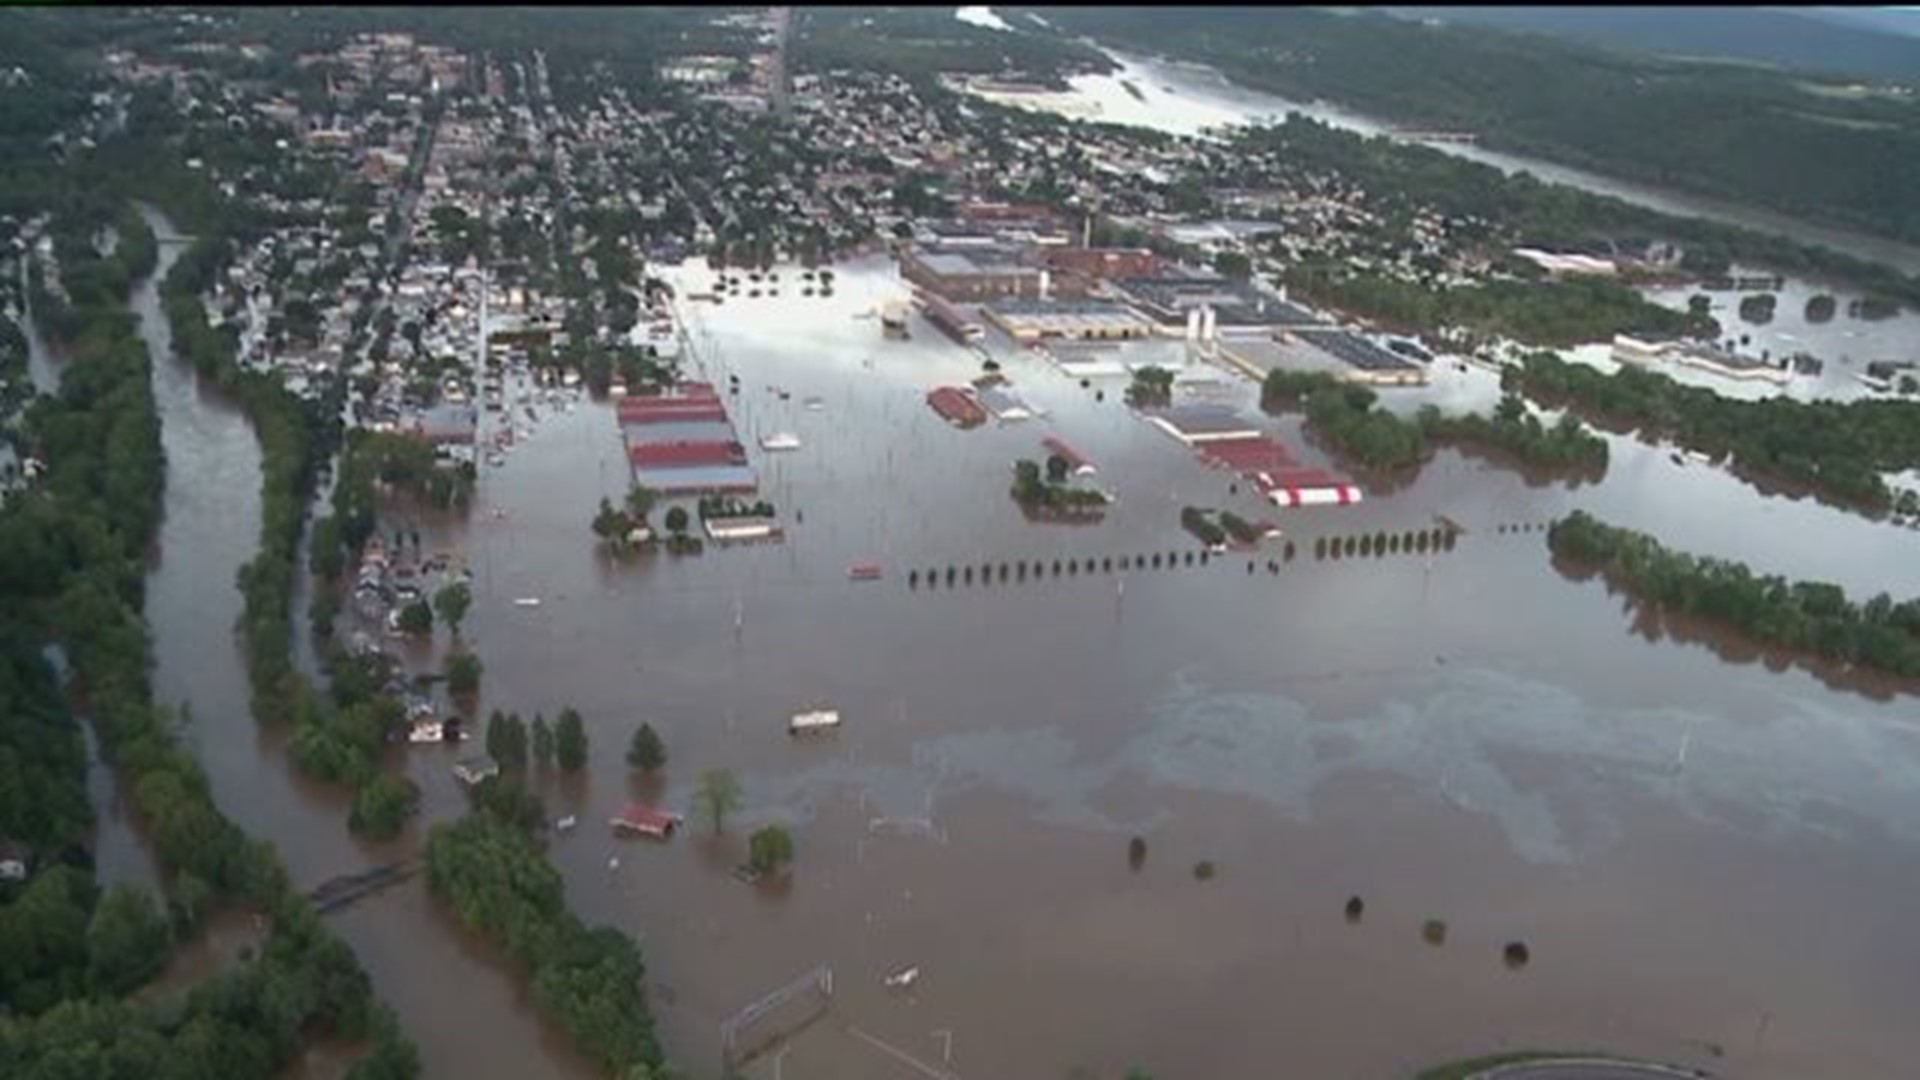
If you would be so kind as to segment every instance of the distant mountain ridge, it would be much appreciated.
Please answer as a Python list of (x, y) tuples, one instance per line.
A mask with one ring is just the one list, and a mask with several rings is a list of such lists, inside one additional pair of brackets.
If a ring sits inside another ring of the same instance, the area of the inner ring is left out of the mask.
[(1813, 72), (1920, 83), (1920, 12), (1874, 9), (1668, 6), (1664, 7), (1582, 7), (1394, 6), (1386, 10), (1405, 16), (1551, 35), (1618, 49), (1666, 55), (1713, 57), (1781, 65)]

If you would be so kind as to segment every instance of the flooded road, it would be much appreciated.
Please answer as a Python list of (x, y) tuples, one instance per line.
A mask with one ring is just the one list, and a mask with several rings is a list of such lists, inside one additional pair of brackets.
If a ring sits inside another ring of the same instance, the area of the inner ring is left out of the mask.
[[(1545, 487), (1447, 451), (1410, 484), (1351, 508), (1274, 512), (1119, 405), (1120, 381), (1083, 387), (1031, 353), (993, 345), (1017, 391), (1048, 418), (957, 432), (924, 407), (925, 390), (977, 374), (980, 360), (916, 319), (904, 343), (861, 316), (903, 288), (883, 261), (841, 267), (833, 300), (785, 296), (687, 307), (716, 384), (741, 376), (729, 408), (789, 532), (786, 543), (609, 562), (586, 529), (596, 501), (626, 487), (620, 435), (605, 403), (552, 413), (484, 479), (471, 523), (424, 522), (426, 547), (459, 551), (477, 575), (466, 637), (487, 663), (480, 710), (582, 711), (594, 744), (589, 776), (536, 778), (552, 812), (582, 820), (551, 851), (583, 918), (615, 922), (642, 941), (670, 1057), (707, 1072), (728, 1015), (819, 963), (834, 967), (834, 1009), (787, 1050), (782, 1076), (910, 1076), (900, 1054), (968, 1076), (1060, 1075), (1072, 1067), (1218, 1076), (1401, 1076), (1425, 1061), (1524, 1045), (1603, 1045), (1749, 1078), (1899, 1077), (1915, 1046), (1903, 1005), (1920, 992), (1920, 948), (1897, 931), (1920, 875), (1920, 742), (1913, 697), (1878, 698), (1684, 629), (1640, 625), (1600, 583), (1563, 578), (1533, 529), (1578, 505), (1684, 548), (1743, 558), (1758, 570), (1833, 580), (1856, 592), (1920, 592), (1920, 540), (1811, 502), (1764, 497), (1735, 479), (1621, 438), (1603, 483)], [(1177, 512), (1190, 502), (1278, 520), (1299, 549), (1290, 563), (1273, 547), (1200, 565), (908, 587), (908, 569), (1191, 552)], [(1007, 496), (1008, 465), (1056, 433), (1094, 461), (1117, 502), (1102, 525), (1029, 524)], [(1431, 527), (1441, 514), (1468, 529), (1450, 553), (1314, 561), (1315, 537)], [(772, 820), (794, 828), (798, 861), (785, 890), (744, 886), (729, 875), (751, 829)], [(614, 841), (603, 823), (630, 796), (689, 813), (689, 829), (666, 845)], [(725, 766), (740, 775), (746, 805), (716, 842), (690, 811), (699, 770)], [(433, 818), (459, 808), (450, 748), (418, 748), (408, 760)], [(642, 719), (663, 733), (670, 763), (653, 782), (629, 777), (621, 754)], [(791, 712), (838, 707), (845, 728), (816, 742), (785, 734)], [(1475, 399), (1482, 371), (1419, 393)], [(1532, 966), (1509, 972), (1498, 954), (1509, 939), (1530, 944)], [(792, 429), (802, 449), (767, 455), (754, 436)], [(1295, 420), (1262, 422), (1308, 460)], [(910, 995), (880, 985), (910, 964), (922, 970)], [(883, 582), (847, 581), (849, 563), (883, 563)], [(1424, 918), (1450, 923), (1444, 948), (1420, 941)], [(1151, 851), (1138, 873), (1125, 860), (1134, 833)], [(1358, 926), (1339, 910), (1353, 893), (1368, 901)], [(703, 267), (680, 274), (683, 292), (711, 282)]]
[[(1068, 92), (992, 95), (993, 100), (1086, 120), (1140, 126), (1179, 135), (1196, 136), (1222, 126), (1281, 122), (1290, 111), (1367, 136), (1391, 134), (1396, 126), (1325, 101), (1303, 103), (1235, 84), (1212, 67), (1101, 48), (1119, 67), (1113, 73), (1070, 77)], [(1920, 273), (1920, 247), (1850, 230), (1813, 224), (1793, 216), (1720, 199), (1684, 193), (1471, 144), (1431, 143), (1434, 149), (1512, 172), (1528, 171), (1540, 179), (1623, 200), (1662, 213), (1703, 218), (1775, 234), (1899, 268), (1906, 273)]]
[[(260, 450), (240, 408), (174, 356), (157, 285), (183, 250), (177, 232), (163, 216), (145, 211), (161, 243), (157, 273), (138, 287), (132, 302), (153, 362), (153, 384), (167, 460), (166, 512), (147, 588), (147, 613), (155, 649), (155, 701), (191, 709), (186, 738), (207, 771), (217, 802), (243, 829), (276, 844), (295, 884), (307, 885), (402, 857), (418, 845), (417, 835), (389, 845), (361, 845), (346, 831), (346, 796), (309, 783), (294, 773), (285, 750), (285, 732), (261, 728), (250, 715), (247, 676), (235, 627), (243, 605), (235, 574), (256, 549), (260, 519)], [(426, 1076), (590, 1076), (565, 1041), (539, 1022), (510, 968), (430, 903), (418, 879), (329, 917), (419, 1046)]]

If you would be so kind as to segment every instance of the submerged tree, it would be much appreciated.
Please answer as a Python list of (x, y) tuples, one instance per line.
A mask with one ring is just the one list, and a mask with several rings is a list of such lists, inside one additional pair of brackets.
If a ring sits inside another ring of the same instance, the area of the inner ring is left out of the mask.
[(532, 755), (536, 765), (543, 769), (551, 767), (555, 756), (555, 737), (552, 729), (542, 714), (537, 712), (531, 726)]
[(664, 765), (667, 759), (666, 751), (662, 740), (650, 723), (644, 722), (634, 731), (626, 757), (629, 766), (640, 771), (650, 773)]
[(772, 873), (791, 863), (794, 852), (792, 838), (785, 828), (777, 824), (769, 824), (753, 832), (749, 838), (749, 864), (756, 871), (762, 874)]
[(723, 831), (726, 817), (740, 805), (741, 793), (738, 781), (730, 770), (721, 768), (702, 771), (695, 794), (695, 803), (702, 815), (708, 819), (716, 836)]
[(562, 709), (557, 720), (555, 735), (557, 764), (562, 771), (576, 772), (584, 767), (588, 757), (588, 741), (580, 714), (570, 706)]
[(464, 582), (455, 582), (440, 589), (434, 594), (433, 605), (438, 615), (449, 626), (456, 637), (460, 635), (460, 627), (465, 615), (470, 608), (472, 598), (469, 586)]

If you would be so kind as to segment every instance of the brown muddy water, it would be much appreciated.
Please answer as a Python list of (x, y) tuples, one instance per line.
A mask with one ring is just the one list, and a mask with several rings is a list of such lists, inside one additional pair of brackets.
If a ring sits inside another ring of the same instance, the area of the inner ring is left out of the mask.
[[(841, 267), (833, 299), (801, 298), (797, 270), (783, 269), (780, 298), (686, 306), (716, 384), (741, 375), (730, 409), (788, 529), (787, 542), (610, 563), (586, 529), (598, 497), (625, 489), (625, 460), (609, 405), (555, 412), (484, 479), (470, 520), (421, 522), (427, 548), (459, 550), (476, 574), (466, 638), (487, 663), (479, 711), (581, 709), (594, 744), (587, 776), (537, 780), (553, 813), (581, 819), (551, 845), (577, 911), (639, 938), (669, 1055), (696, 1075), (717, 1075), (721, 1021), (817, 963), (834, 968), (833, 1009), (754, 1074), (850, 1079), (952, 1074), (971, 1077), (1094, 1075), (1396, 1077), (1434, 1059), (1533, 1045), (1606, 1046), (1755, 1078), (1906, 1076), (1920, 951), (1900, 925), (1920, 876), (1920, 746), (1913, 700), (1834, 691), (1806, 671), (1724, 662), (1705, 644), (1644, 639), (1620, 599), (1554, 571), (1537, 530), (1572, 506), (1767, 570), (1904, 595), (1920, 590), (1915, 536), (1803, 501), (1765, 498), (1726, 474), (1620, 438), (1607, 479), (1570, 492), (1446, 452), (1406, 487), (1353, 508), (1280, 512), (1262, 506), (1119, 404), (1121, 381), (1095, 380), (1105, 402), (1033, 355), (992, 343), (1019, 393), (1051, 417), (956, 432), (923, 405), (926, 389), (976, 374), (980, 359), (916, 320), (911, 341), (887, 341), (867, 313), (902, 287), (882, 261)], [(427, 791), (423, 820), (389, 849), (369, 850), (346, 835), (340, 801), (303, 785), (250, 719), (233, 634), (233, 575), (257, 529), (257, 451), (241, 417), (194, 389), (189, 371), (157, 364), (170, 455), (168, 526), (150, 600), (165, 700), (193, 698), (197, 741), (224, 807), (280, 846), (301, 882), (410, 851), (427, 824), (461, 812), (450, 747), (395, 751)], [(570, 1066), (502, 965), (451, 926), (415, 881), (334, 917), (427, 1055), (428, 1075), (554, 1076)], [(1008, 497), (1009, 463), (1057, 433), (1093, 460), (1119, 501), (1100, 526), (1028, 523)], [(687, 812), (698, 772), (723, 765), (739, 774), (746, 804), (717, 842), (697, 820), (667, 844), (614, 841), (604, 821), (633, 795)], [(1186, 568), (1177, 510), (1189, 502), (1279, 520), (1299, 551), (1274, 574), (1275, 546)], [(908, 568), (1181, 552), (1182, 567), (910, 589)], [(1314, 537), (1431, 527), (1442, 514), (1468, 530), (1450, 553), (1314, 561)], [(793, 828), (798, 860), (785, 888), (763, 890), (732, 879), (748, 830), (773, 820)], [(622, 751), (640, 720), (662, 731), (671, 761), (652, 784), (628, 777)], [(1485, 401), (1493, 376), (1469, 370), (1403, 400)], [(842, 710), (838, 734), (794, 742), (785, 718), (819, 704)], [(786, 428), (805, 442), (792, 454), (763, 454), (754, 438)], [(1533, 963), (1509, 972), (1499, 949), (1527, 941)], [(885, 581), (849, 582), (848, 564), (882, 562)], [(884, 975), (919, 966), (910, 994), (883, 988)], [(1420, 941), (1425, 918), (1448, 920), (1445, 946)], [(1265, 422), (1305, 457), (1294, 419)], [(1150, 854), (1130, 871), (1126, 841), (1138, 833)], [(1368, 902), (1358, 925), (1340, 914), (1352, 894)], [(680, 280), (698, 292), (714, 277), (702, 266)]]
[[(146, 594), (155, 658), (155, 701), (191, 709), (187, 738), (204, 766), (220, 807), (245, 829), (276, 844), (296, 885), (308, 885), (404, 856), (408, 847), (361, 844), (346, 831), (344, 797), (298, 778), (286, 755), (283, 734), (260, 728), (249, 713), (247, 680), (235, 628), (242, 606), (235, 573), (256, 549), (260, 516), (260, 453), (249, 423), (239, 408), (174, 357), (157, 286), (181, 251), (170, 221), (149, 212), (149, 221), (163, 240), (157, 274), (138, 288), (132, 301), (153, 361), (153, 385), (167, 458), (166, 512)], [(330, 917), (419, 1045), (428, 1076), (590, 1076), (564, 1038), (540, 1022), (507, 964), (429, 903), (417, 879)]]

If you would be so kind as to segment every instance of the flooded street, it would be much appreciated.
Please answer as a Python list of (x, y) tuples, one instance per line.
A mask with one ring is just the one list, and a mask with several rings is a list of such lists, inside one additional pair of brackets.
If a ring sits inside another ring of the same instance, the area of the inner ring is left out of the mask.
[[(260, 452), (249, 423), (238, 407), (174, 356), (157, 285), (183, 250), (171, 223), (149, 210), (147, 217), (162, 242), (157, 274), (137, 287), (132, 304), (149, 350), (167, 464), (166, 512), (146, 593), (155, 659), (155, 701), (192, 710), (185, 737), (206, 769), (218, 804), (244, 829), (277, 845), (293, 882), (306, 886), (410, 854), (417, 839), (383, 847), (360, 844), (346, 830), (346, 797), (299, 778), (286, 755), (284, 732), (261, 728), (250, 714), (246, 672), (235, 627), (242, 605), (235, 574), (256, 549), (260, 519)], [(563, 1040), (540, 1024), (508, 967), (430, 903), (418, 879), (329, 917), (419, 1045), (427, 1076), (590, 1076)], [(486, 1033), (485, 1039), (464, 1037), (470, 1026)]]
[[(1074, 1066), (1227, 1076), (1271, 1075), (1278, 1062), (1319, 1075), (1394, 1077), (1429, 1059), (1528, 1045), (1593, 1045), (1706, 1065), (1738, 1077), (1896, 1076), (1912, 1042), (1902, 1005), (1920, 990), (1920, 950), (1894, 929), (1920, 873), (1920, 749), (1911, 697), (1883, 700), (1688, 630), (1640, 626), (1598, 582), (1570, 582), (1550, 565), (1540, 527), (1573, 506), (1771, 571), (1906, 595), (1920, 589), (1915, 536), (1813, 503), (1764, 497), (1734, 478), (1619, 438), (1607, 480), (1568, 491), (1444, 451), (1412, 484), (1351, 508), (1274, 512), (1119, 405), (1120, 381), (1083, 387), (1034, 355), (990, 343), (1018, 393), (1050, 417), (958, 432), (924, 406), (926, 390), (976, 375), (980, 359), (916, 319), (903, 343), (862, 317), (902, 288), (883, 260), (840, 267), (835, 296), (683, 304), (716, 386), (741, 377), (728, 407), (788, 531), (786, 542), (610, 563), (586, 528), (598, 498), (625, 490), (624, 453), (610, 406), (554, 412), (483, 481), (471, 523), (423, 522), (425, 547), (459, 551), (476, 574), (466, 638), (487, 662), (480, 710), (582, 711), (594, 744), (589, 776), (535, 780), (552, 813), (581, 818), (551, 849), (578, 912), (626, 928), (642, 942), (670, 1056), (704, 1072), (718, 1059), (722, 1020), (819, 963), (834, 967), (835, 1008), (786, 1052), (783, 1076), (909, 1076), (903, 1053), (966, 1075), (1059, 1075)], [(1276, 546), (1187, 566), (908, 587), (908, 569), (1192, 552), (1177, 511), (1190, 502), (1278, 520), (1299, 549), (1287, 563)], [(1009, 463), (1056, 433), (1093, 460), (1118, 502), (1101, 525), (1029, 524), (1007, 496)], [(1431, 527), (1439, 514), (1467, 528), (1451, 553), (1314, 561), (1314, 537)], [(795, 829), (797, 865), (784, 893), (734, 881), (748, 831), (770, 820)], [(690, 814), (688, 831), (666, 845), (612, 840), (604, 822), (631, 796)], [(696, 775), (711, 766), (738, 772), (746, 804), (717, 843), (690, 813)], [(452, 747), (410, 751), (430, 820), (460, 811)], [(643, 719), (664, 735), (670, 764), (652, 784), (629, 778), (621, 755)], [(844, 729), (816, 742), (789, 738), (786, 717), (819, 705), (842, 710)], [(800, 435), (798, 452), (766, 454), (754, 437), (776, 429)], [(1534, 951), (1530, 968), (1506, 971), (1499, 947), (1518, 938)], [(881, 987), (882, 977), (914, 964), (922, 975), (909, 996)], [(1292, 418), (1263, 423), (1309, 459)], [(1421, 920), (1451, 925), (1444, 948), (1421, 943)], [(886, 580), (849, 582), (846, 567), (873, 560)], [(1133, 833), (1151, 849), (1137, 874), (1125, 862)], [(1353, 893), (1368, 903), (1357, 927), (1339, 909)], [(712, 280), (704, 266), (677, 277), (684, 293)], [(1484, 394), (1443, 380), (1434, 398)], [(1386, 1037), (1350, 1038), (1358, 1014)], [(397, 946), (412, 963), (439, 943)]]

